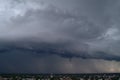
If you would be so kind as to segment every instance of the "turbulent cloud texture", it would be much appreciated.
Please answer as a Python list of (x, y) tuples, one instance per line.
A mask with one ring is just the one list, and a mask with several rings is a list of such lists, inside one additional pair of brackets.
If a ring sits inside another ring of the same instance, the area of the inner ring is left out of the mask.
[[(90, 72), (119, 72), (120, 56), (119, 44), (120, 40), (119, 15), (120, 1), (118, 0), (115, 1), (111, 0), (0, 0), (0, 55), (2, 56), (0, 59), (2, 61), (1, 64), (0, 69), (4, 71), (1, 72), (38, 72), (43, 72), (48, 73), (52, 72), (59, 73), (64, 73), (71, 72), (69, 73)], [(12, 65), (17, 65), (16, 67)], [(19, 70), (16, 68), (20, 68)], [(21, 62), (26, 61), (23, 63)]]

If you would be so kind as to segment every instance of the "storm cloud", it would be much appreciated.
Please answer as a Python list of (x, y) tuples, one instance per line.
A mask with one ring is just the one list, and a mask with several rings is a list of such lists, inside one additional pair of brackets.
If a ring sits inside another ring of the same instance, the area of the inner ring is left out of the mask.
[[(49, 68), (53, 67), (53, 66), (49, 66), (52, 61), (47, 61), (43, 58), (44, 57), (50, 56), (54, 56), (53, 59), (57, 60), (56, 56), (57, 57), (61, 58), (58, 62), (58, 65), (54, 65), (54, 68), (52, 68), (57, 70), (55, 71), (48, 71), (51, 72), (60, 72), (60, 68), (62, 73), (63, 72), (61, 68), (56, 67), (62, 64), (61, 62), (64, 61), (67, 63), (75, 64), (75, 67), (70, 70), (66, 71), (67, 72), (77, 72), (77, 70), (74, 70), (75, 68), (79, 71), (84, 70), (81, 72), (100, 72), (100, 70), (104, 72), (105, 71), (110, 72), (107, 70), (103, 68), (105, 67), (100, 68), (96, 66), (97, 62), (101, 62), (97, 64), (100, 64), (105, 63), (116, 64), (116, 66), (112, 69), (113, 73), (114, 71), (118, 71), (119, 67), (120, 55), (119, 44), (120, 40), (119, 15), (120, 1), (118, 0), (115, 1), (111, 0), (59, 0), (8, 0), (0, 0), (0, 55), (5, 57), (6, 55), (8, 59), (13, 55), (17, 57), (17, 54), (23, 56), (27, 59), (26, 55), (32, 57), (33, 61), (39, 58), (38, 62), (45, 61), (46, 66), (48, 66), (46, 69)], [(91, 69), (84, 71), (86, 69), (80, 69), (76, 68), (76, 64), (82, 64), (85, 66), (89, 65), (88, 64), (89, 60), (93, 61), (89, 63), (95, 62), (96, 69), (93, 69), (91, 64)], [(20, 63), (23, 62), (18, 60), (18, 61), (23, 68), (20, 69), (24, 70), (24, 64)], [(15, 62), (11, 60), (11, 62), (9, 62), (8, 66), (11, 65), (10, 63), (14, 63)], [(4, 66), (7, 66), (4, 62), (0, 63)], [(34, 66), (32, 66), (29, 68), (34, 70)], [(26, 63), (32, 60), (30, 58)], [(38, 63), (34, 64), (31, 62), (34, 65), (38, 65)], [(46, 59), (50, 60), (52, 59), (48, 58)], [(57, 62), (52, 62), (56, 64)], [(18, 72), (16, 71), (18, 70), (14, 71), (12, 72)], [(47, 72), (46, 70), (42, 72)], [(7, 71), (10, 72), (10, 69)], [(5, 67), (1, 67), (1, 69), (3, 68)]]

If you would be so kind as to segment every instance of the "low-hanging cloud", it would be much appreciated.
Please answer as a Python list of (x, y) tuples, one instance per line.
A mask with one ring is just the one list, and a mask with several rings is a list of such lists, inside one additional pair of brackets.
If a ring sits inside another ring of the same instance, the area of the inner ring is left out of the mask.
[[(51, 56), (48, 55), (40, 58), (38, 56), (34, 56), (31, 54), (20, 53), (18, 52), (17, 54), (11, 53), (7, 55), (3, 54), (0, 57), (0, 63), (3, 65), (0, 65), (1, 73), (90, 73), (92, 72), (96, 73), (101, 72), (99, 73), (114, 72), (119, 72), (120, 70), (119, 68), (120, 62), (114, 61), (110, 61), (94, 59), (89, 59), (73, 58), (73, 60), (71, 62), (67, 59), (62, 57), (53, 55)], [(3, 58), (6, 57), (6, 59)], [(99, 65), (98, 63), (99, 61)], [(14, 66), (15, 65), (17, 66)]]

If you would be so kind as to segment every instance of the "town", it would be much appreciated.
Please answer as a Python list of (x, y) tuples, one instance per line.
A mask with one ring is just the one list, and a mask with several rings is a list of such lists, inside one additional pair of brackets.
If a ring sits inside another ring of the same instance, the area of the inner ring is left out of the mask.
[(93, 73), (95, 74), (1, 74), (0, 76), (0, 80), (120, 80), (120, 74), (118, 73), (105, 73), (97, 74)]

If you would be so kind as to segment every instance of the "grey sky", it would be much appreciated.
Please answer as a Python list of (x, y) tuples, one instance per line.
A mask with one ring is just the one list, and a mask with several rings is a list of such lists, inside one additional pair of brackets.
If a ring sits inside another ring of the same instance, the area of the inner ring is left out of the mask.
[[(113, 72), (120, 71), (119, 66), (120, 62), (120, 52), (119, 48), (120, 38), (120, 30), (119, 23), (120, 19), (119, 15), (120, 1), (118, 0), (115, 1), (111, 0), (0, 0), (0, 48), (1, 56), (4, 56), (0, 60), (2, 61), (0, 67), (3, 71), (2, 72), (20, 72), (18, 71), (34, 72), (42, 69), (41, 73), (42, 72), (47, 72), (47, 69), (52, 68), (50, 72), (87, 72)], [(68, 66), (70, 65), (75, 66), (70, 69), (63, 69), (64, 66)], [(29, 67), (29, 71), (27, 68), (30, 64), (36, 65), (36, 66), (40, 65), (40, 67), (36, 68), (33, 66)], [(16, 63), (20, 63), (16, 68), (12, 65), (18, 64)], [(44, 60), (46, 62), (42, 64), (45, 69), (43, 69), (41, 64)], [(16, 70), (20, 64), (21, 67), (20, 70)], [(69, 62), (69, 58), (73, 58), (71, 62)], [(81, 68), (76, 67), (78, 63)], [(22, 65), (22, 60), (26, 60)], [(100, 67), (97, 65), (105, 64)], [(54, 66), (51, 62), (56, 63)], [(13, 55), (14, 57), (15, 60), (12, 60)], [(5, 61), (4, 57), (8, 57)], [(83, 66), (88, 66), (89, 64), (89, 68)], [(93, 67), (91, 64), (94, 62)], [(111, 64), (112, 67), (108, 68)], [(65, 64), (62, 66), (62, 62)], [(56, 58), (58, 56), (59, 60)], [(53, 60), (53, 59), (57, 61), (55, 62)], [(21, 60), (21, 58), (25, 58), (23, 59)], [(9, 70), (5, 71), (4, 70)]]

